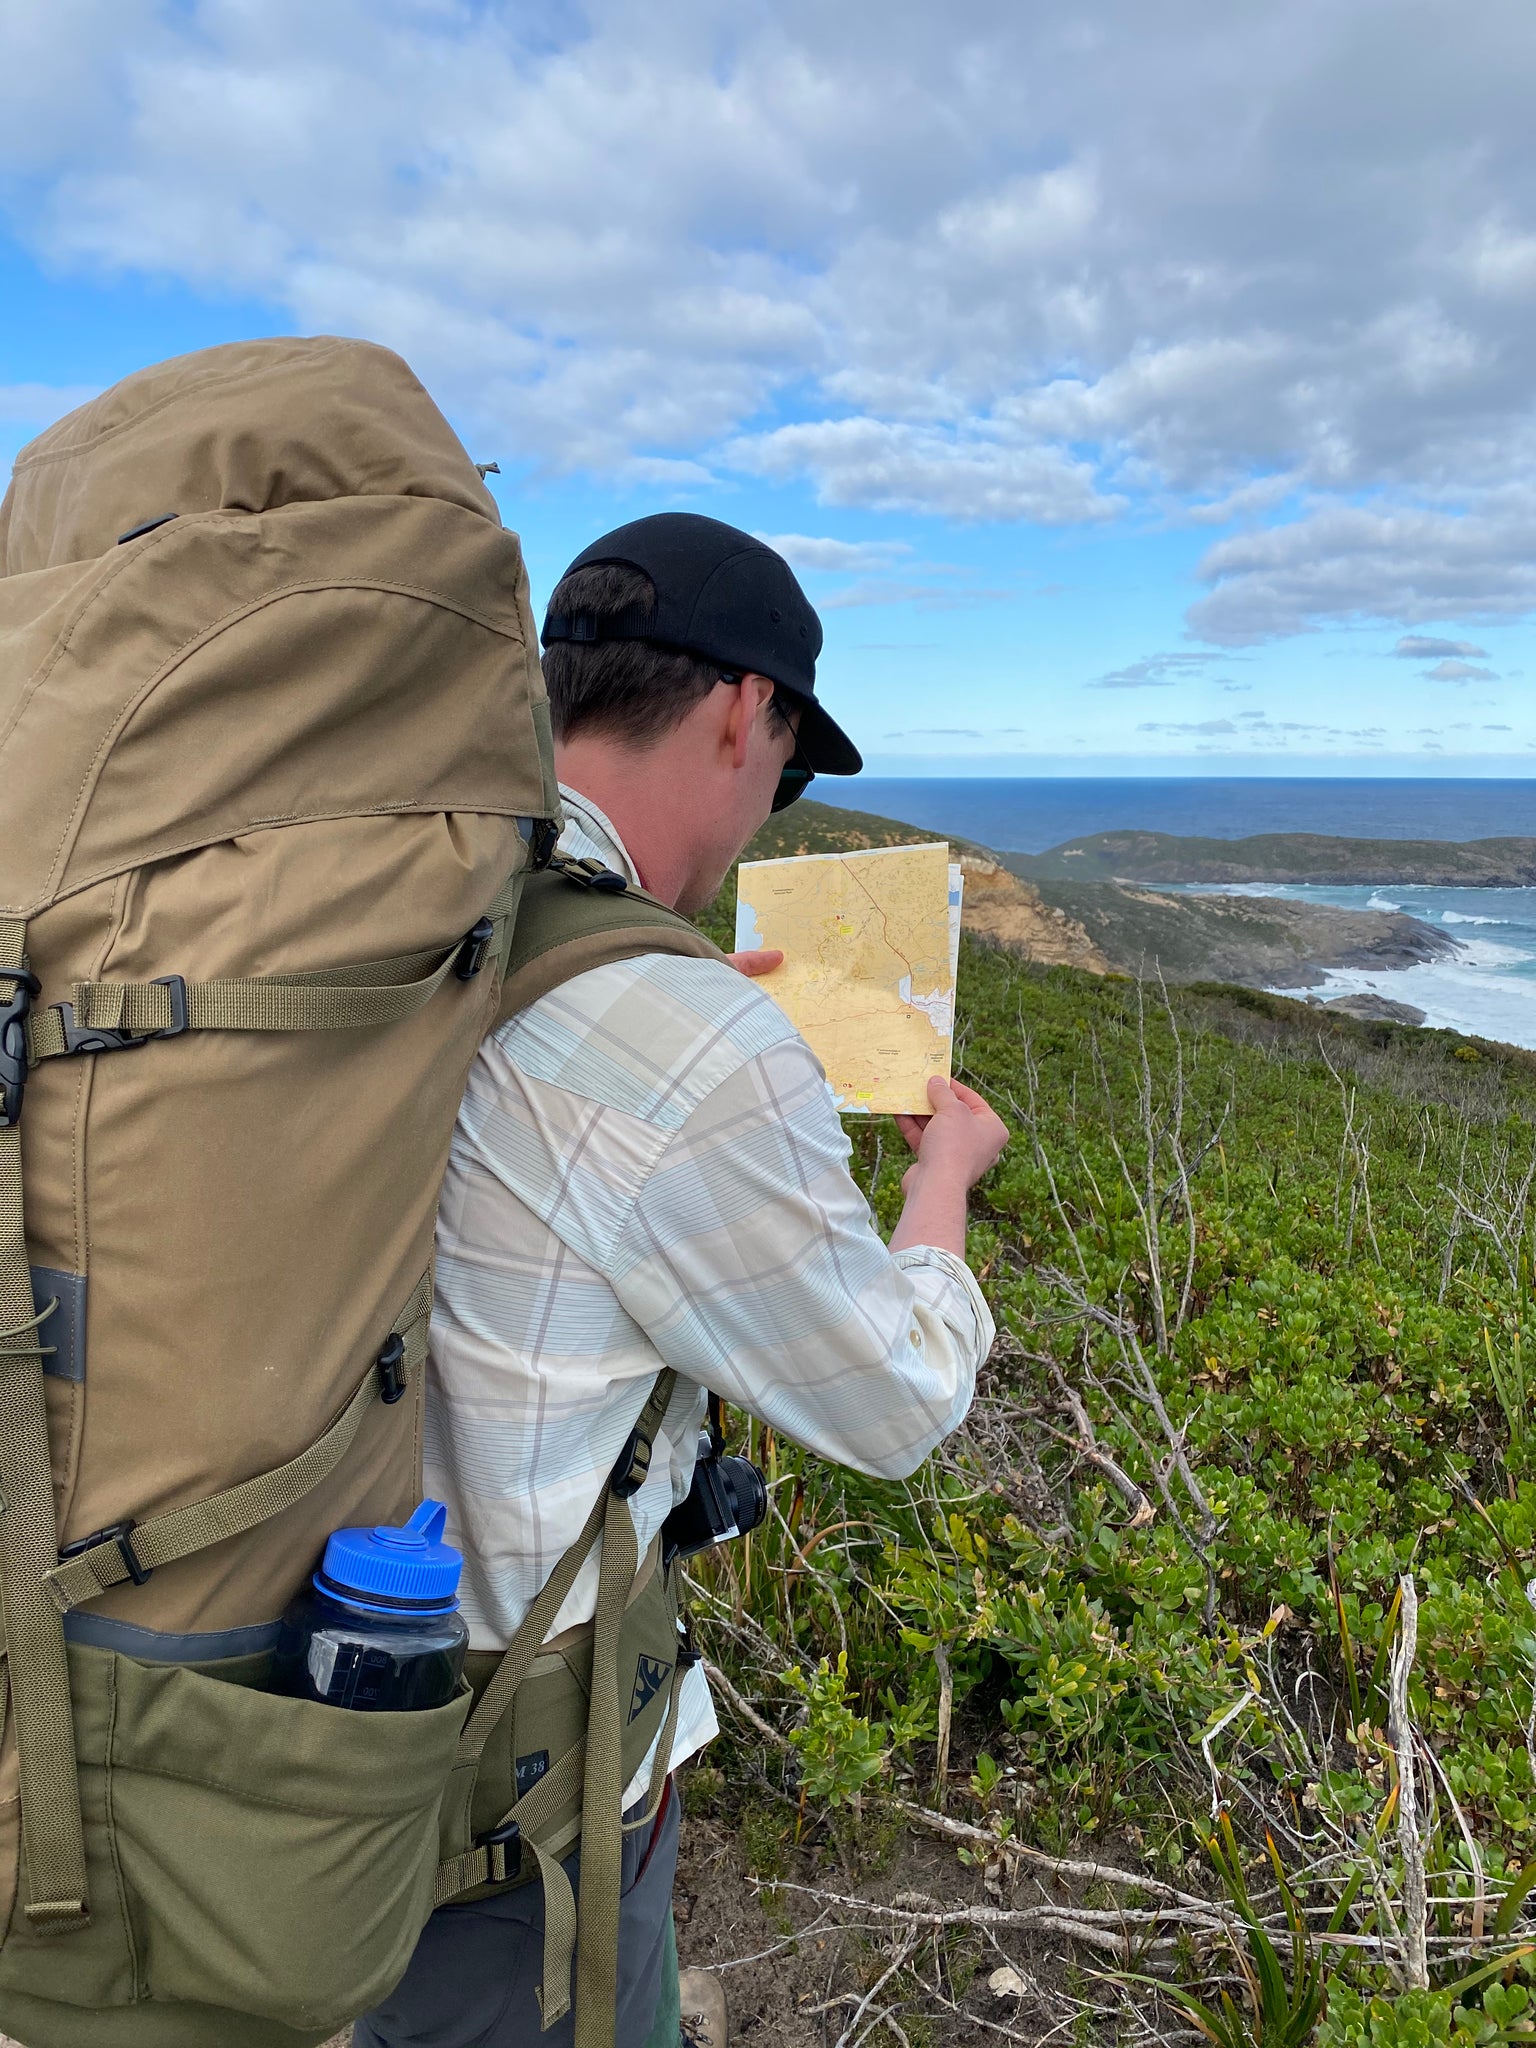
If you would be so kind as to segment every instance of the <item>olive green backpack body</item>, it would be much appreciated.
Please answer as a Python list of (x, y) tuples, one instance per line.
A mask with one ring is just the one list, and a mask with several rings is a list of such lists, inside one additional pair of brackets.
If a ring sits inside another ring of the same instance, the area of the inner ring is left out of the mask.
[[(337, 1526), (404, 1519), (420, 1496), (421, 1405), (436, 1201), (466, 1070), (499, 1013), (603, 956), (711, 948), (671, 913), (540, 874), (559, 822), (547, 714), (520, 551), (456, 438), (403, 362), (366, 344), (326, 339), (235, 344), (143, 371), (70, 416), (24, 451), (0, 513), (0, 1235), (0, 2027), (32, 2048), (295, 2048), (322, 2040), (397, 1982), (434, 1900), (539, 1874), (579, 1833), (583, 1790), (608, 1786), (665, 1720), (675, 1681), (625, 1724), (623, 1658), (678, 1651), (670, 1576), (634, 1553), (621, 1484), (593, 1513), (609, 1533), (597, 1627), (475, 1664), (473, 1693), (425, 1714), (353, 1713), (263, 1692), (277, 1618)], [(604, 1825), (577, 1973), (600, 2025), (607, 1941), (594, 1919), (617, 1848)], [(517, 1761), (543, 1718), (554, 1786), (518, 1823)], [(555, 909), (529, 920), (514, 986), (501, 983), (529, 882)]]

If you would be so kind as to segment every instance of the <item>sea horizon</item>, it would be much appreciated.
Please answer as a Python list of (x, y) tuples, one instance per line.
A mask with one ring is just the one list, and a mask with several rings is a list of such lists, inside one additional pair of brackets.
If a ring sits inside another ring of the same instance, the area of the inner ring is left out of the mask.
[(1115, 830), (1150, 830), (1181, 836), (1233, 839), (1255, 834), (1305, 832), (1355, 838), (1459, 841), (1536, 835), (1536, 777), (1142, 776), (862, 777), (817, 779), (811, 792), (820, 801), (971, 840), (1001, 852), (1039, 853), (1084, 834)]
[[(1455, 841), (1536, 835), (1536, 779), (1107, 777), (1091, 778), (863, 778), (815, 782), (817, 798), (1008, 852), (1038, 853), (1087, 833), (1122, 829), (1155, 830), (1179, 836), (1232, 839), (1268, 832), (1316, 832), (1351, 838)], [(1390, 888), (1252, 883), (1235, 886), (1231, 893), (1280, 895), (1350, 908), (1405, 911), (1457, 941), (1457, 953), (1412, 968), (1331, 970), (1317, 990), (1278, 990), (1298, 995), (1372, 993), (1410, 1003), (1424, 1011), (1426, 1024), (1536, 1048), (1536, 889), (1462, 889), (1403, 884)]]

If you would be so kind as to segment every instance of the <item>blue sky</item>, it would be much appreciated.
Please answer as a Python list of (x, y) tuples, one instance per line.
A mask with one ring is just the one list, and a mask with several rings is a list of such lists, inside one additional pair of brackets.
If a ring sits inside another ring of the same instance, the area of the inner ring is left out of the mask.
[(0, 14), (0, 465), (49, 420), (143, 362), (257, 333), (367, 334), (411, 359), (480, 460), (499, 460), (503, 514), (523, 535), (538, 602), (571, 555), (609, 524), (666, 505), (707, 511), (779, 541), (824, 614), (823, 689), (878, 773), (1535, 773), (1536, 156), (1528, 142), (1536, 53), (1523, 0), (1289, 0), (1286, 8), (1149, 0), (1020, 9), (1014, 0), (973, 0), (959, 13), (908, 0), (647, 0), (551, 0), (10, 0)]

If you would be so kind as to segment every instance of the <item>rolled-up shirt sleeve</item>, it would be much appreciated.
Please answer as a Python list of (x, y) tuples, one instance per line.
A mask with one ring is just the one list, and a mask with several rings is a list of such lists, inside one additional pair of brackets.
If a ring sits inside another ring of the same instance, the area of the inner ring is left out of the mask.
[(693, 1108), (649, 1169), (618, 1238), (607, 1274), (620, 1302), (667, 1363), (821, 1456), (879, 1477), (904, 1478), (963, 1420), (996, 1330), (980, 1289), (961, 1258), (932, 1247), (889, 1252), (847, 1167), (851, 1149), (818, 1064), (802, 1040), (790, 1037), (748, 1059)]

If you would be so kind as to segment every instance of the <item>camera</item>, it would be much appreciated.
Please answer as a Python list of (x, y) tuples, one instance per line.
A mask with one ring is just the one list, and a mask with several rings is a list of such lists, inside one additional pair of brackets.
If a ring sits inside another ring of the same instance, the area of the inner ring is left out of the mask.
[(689, 1557), (715, 1545), (750, 1532), (765, 1520), (767, 1509), (766, 1483), (762, 1474), (746, 1457), (722, 1454), (715, 1434), (707, 1429), (700, 1434), (698, 1453), (689, 1494), (669, 1515), (662, 1528), (663, 1562), (669, 1564), (678, 1557)]

